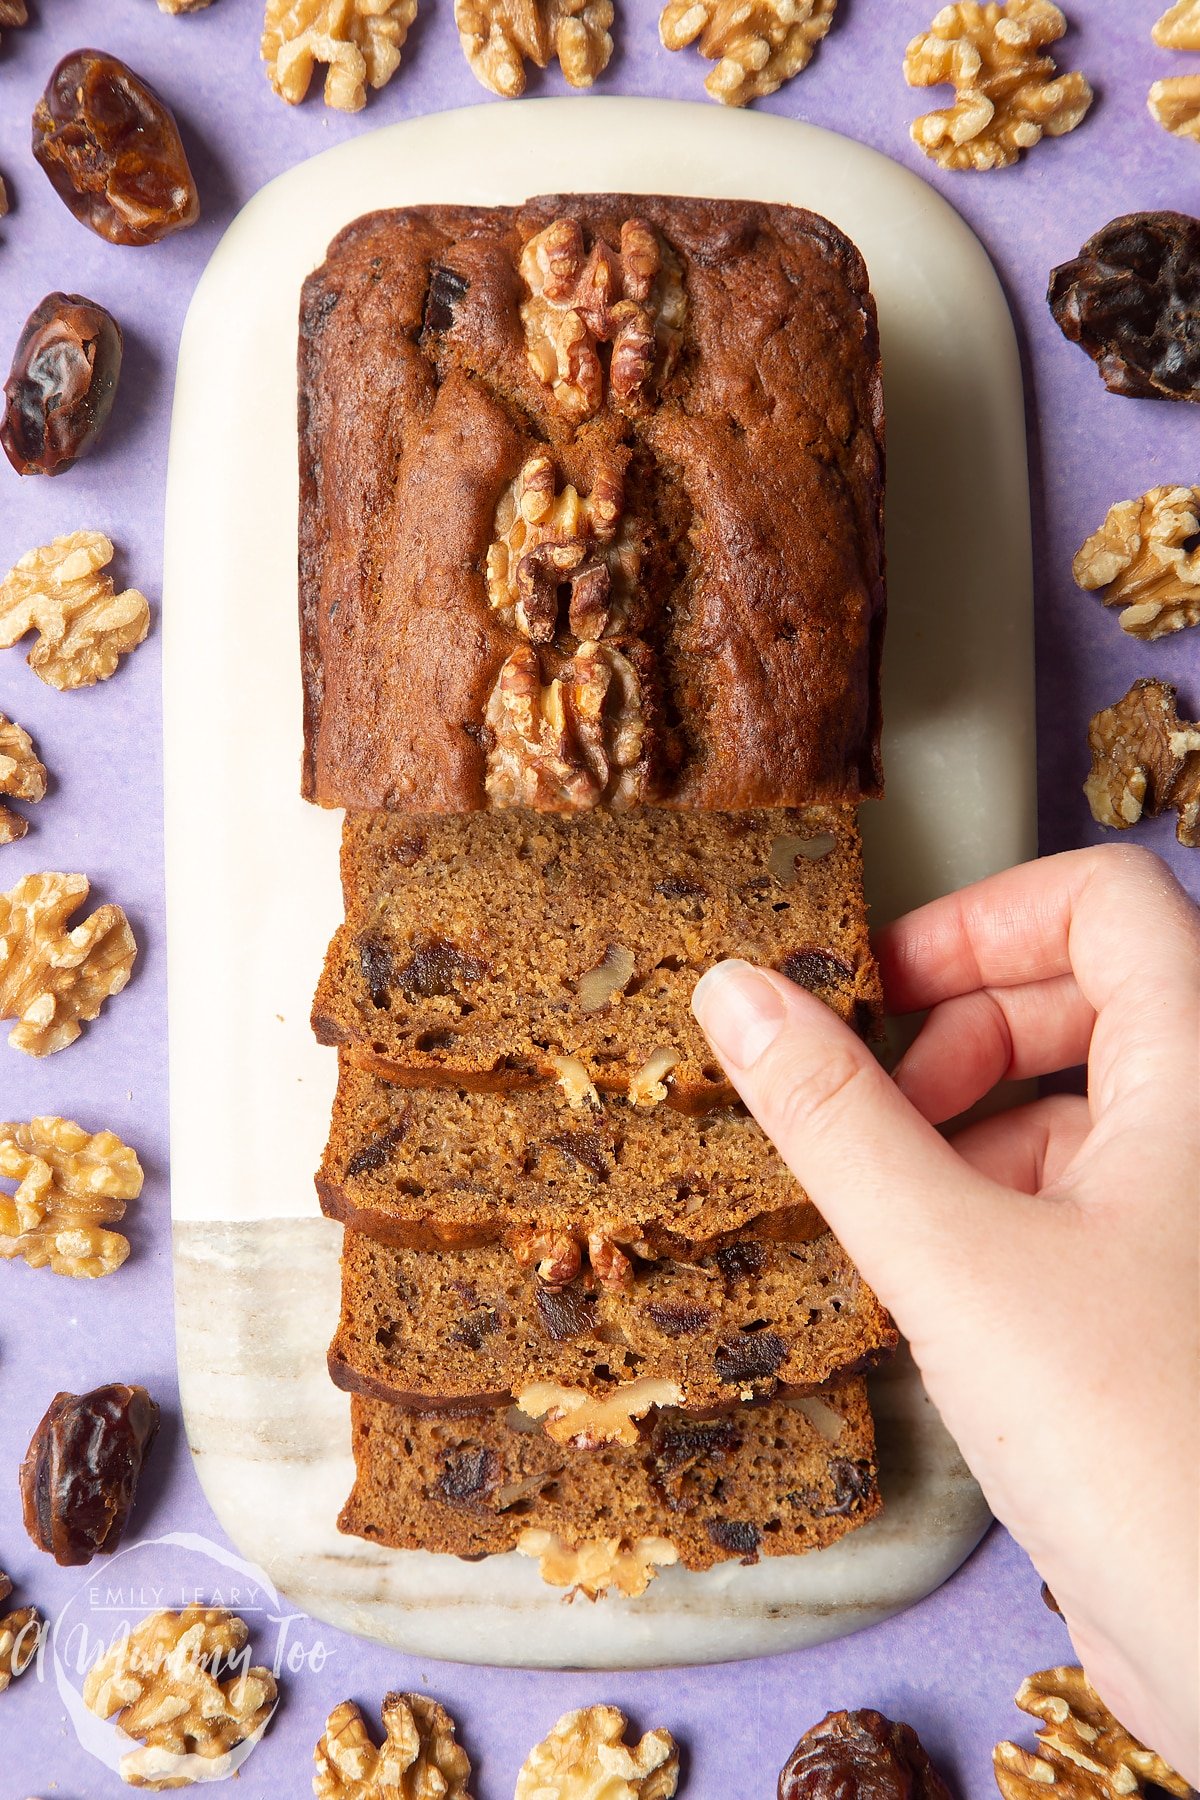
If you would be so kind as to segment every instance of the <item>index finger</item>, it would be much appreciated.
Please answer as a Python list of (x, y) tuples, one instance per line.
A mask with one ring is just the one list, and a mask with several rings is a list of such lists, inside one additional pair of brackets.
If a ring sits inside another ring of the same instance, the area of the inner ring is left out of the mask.
[(1200, 914), (1163, 863), (1147, 851), (1127, 846), (1108, 846), (1056, 855), (1003, 872), (914, 911), (878, 932), (874, 940), (889, 1010), (900, 1014), (926, 1009), (944, 1000), (991, 987), (1012, 987), (1073, 974), (1088, 1003), (1098, 1012), (1116, 995), (1135, 961), (1147, 982), (1200, 987)]

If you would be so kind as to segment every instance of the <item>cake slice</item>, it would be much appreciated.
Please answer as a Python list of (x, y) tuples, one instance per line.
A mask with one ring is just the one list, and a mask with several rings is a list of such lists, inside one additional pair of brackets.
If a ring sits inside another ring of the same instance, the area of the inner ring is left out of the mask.
[(879, 662), (883, 623), (883, 404), (875, 311), (859, 252), (827, 219), (787, 206), (677, 196), (547, 196), (514, 208), (424, 207), (373, 213), (346, 227), (303, 288), (299, 354), (301, 648), (305, 706), (304, 794), (325, 806), (453, 813), (520, 803), (560, 811), (647, 803), (711, 810), (859, 799), (879, 792)]
[(800, 1242), (825, 1230), (824, 1224), (761, 1129), (740, 1104), (691, 1117), (670, 1106), (641, 1107), (616, 1094), (588, 1099), (555, 1083), (524, 1091), (398, 1088), (342, 1056), (328, 1143), (316, 1182), (325, 1214), (396, 1248), (421, 1250), (503, 1243), (515, 1246), (532, 1236), (572, 1240), (583, 1250), (594, 1235), (643, 1246), (653, 1255), (698, 1260), (749, 1231), (759, 1237)]
[(637, 1434), (630, 1422), (655, 1407), (675, 1405), (698, 1411), (772, 1394), (780, 1387), (809, 1391), (840, 1375), (870, 1368), (890, 1354), (898, 1340), (891, 1320), (830, 1232), (799, 1246), (743, 1240), (698, 1263), (615, 1261), (594, 1254), (608, 1282), (592, 1273), (552, 1288), (499, 1245), (450, 1252), (397, 1251), (347, 1231), (343, 1251), (342, 1313), (329, 1356), (331, 1375), (339, 1386), (414, 1407), (504, 1401), (511, 1397), (561, 1439), (582, 1445)]
[(356, 1396), (352, 1409), (356, 1484), (338, 1522), (341, 1531), (390, 1546), (476, 1557), (515, 1549), (538, 1560), (545, 1580), (595, 1595), (610, 1587), (630, 1595), (641, 1593), (659, 1568), (677, 1562), (697, 1571), (736, 1558), (744, 1562), (824, 1548), (880, 1512), (873, 1429), (864, 1382), (855, 1379), (815, 1396), (776, 1400), (703, 1419), (671, 1411), (658, 1414), (636, 1446), (610, 1445), (587, 1454), (560, 1447), (510, 1407), (452, 1415), (413, 1414), (383, 1402)]
[(776, 969), (815, 992), (862, 1033), (876, 1029), (882, 1002), (869, 942), (858, 829), (850, 807), (732, 813), (592, 812), (570, 820), (518, 809), (452, 818), (349, 814), (341, 854), (346, 919), (331, 944), (314, 1003), (313, 1025), (320, 1042), (345, 1046), (349, 1059), (403, 1085), (442, 1083), (471, 1088), (526, 1087), (561, 1078), (579, 1093), (588, 1084), (650, 1106), (666, 1099), (688, 1111), (729, 1104), (735, 1096), (690, 1012), (690, 994), (702, 970), (723, 957), (740, 956)]

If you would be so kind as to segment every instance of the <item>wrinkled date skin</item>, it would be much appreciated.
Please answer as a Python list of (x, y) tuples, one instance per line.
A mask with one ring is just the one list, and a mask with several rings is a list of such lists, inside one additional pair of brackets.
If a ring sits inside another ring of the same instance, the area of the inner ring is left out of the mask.
[(159, 1426), (159, 1408), (144, 1388), (111, 1383), (83, 1395), (58, 1393), (36, 1431), (21, 1468), (20, 1480), (25, 1528), (37, 1547), (52, 1554), (59, 1565), (78, 1566), (117, 1549), (133, 1505), (138, 1480)]
[(146, 246), (197, 221), (200, 201), (174, 117), (165, 104), (135, 72), (116, 58), (90, 48), (69, 53), (57, 66), (33, 114), (33, 153), (73, 216), (111, 244)]
[(31, 313), (20, 335), (5, 388), (5, 408), (0, 427), (0, 443), (17, 474), (59, 474), (68, 468), (93, 445), (111, 413), (121, 367), (123, 343), (120, 327), (105, 309), (79, 295), (52, 293)]
[(1091, 356), (1110, 392), (1137, 398), (1160, 398), (1200, 404), (1200, 219), (1174, 212), (1146, 212), (1117, 217), (1086, 241), (1077, 257), (1052, 271), (1048, 293), (1050, 309), (1063, 334)]
[(803, 1735), (781, 1773), (778, 1788), (779, 1800), (951, 1800), (949, 1791), (930, 1761), (916, 1733), (907, 1724), (892, 1721), (874, 1710), (832, 1713)]

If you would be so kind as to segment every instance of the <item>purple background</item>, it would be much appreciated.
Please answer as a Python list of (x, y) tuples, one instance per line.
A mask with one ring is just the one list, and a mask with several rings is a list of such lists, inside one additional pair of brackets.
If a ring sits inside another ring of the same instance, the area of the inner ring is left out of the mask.
[[(0, 225), (0, 361), (30, 309), (52, 288), (84, 292), (115, 312), (126, 331), (126, 365), (113, 422), (97, 453), (63, 479), (22, 481), (0, 464), (0, 568), (60, 531), (102, 527), (119, 544), (119, 573), (157, 602), (168, 421), (177, 338), (194, 283), (237, 209), (271, 176), (351, 134), (426, 111), (489, 101), (460, 56), (449, 0), (425, 0), (397, 78), (355, 118), (326, 111), (316, 93), (294, 111), (271, 94), (258, 59), (258, 0), (221, 0), (202, 14), (170, 20), (148, 0), (109, 0), (102, 6), (32, 0), (36, 18), (0, 44), (0, 162), (14, 210)], [(932, 0), (842, 0), (835, 29), (808, 71), (765, 106), (856, 135), (919, 172), (961, 209), (995, 258), (1015, 312), (1025, 359), (1036, 536), (1041, 840), (1044, 852), (1100, 840), (1081, 794), (1088, 717), (1144, 672), (1179, 680), (1190, 717), (1200, 703), (1200, 633), (1139, 647), (1070, 578), (1070, 557), (1110, 504), (1156, 483), (1194, 482), (1197, 415), (1184, 406), (1107, 396), (1089, 362), (1057, 334), (1043, 303), (1047, 271), (1116, 212), (1153, 206), (1196, 210), (1200, 150), (1157, 129), (1144, 108), (1149, 81), (1196, 63), (1153, 48), (1148, 34), (1160, 0), (1078, 0), (1059, 66), (1084, 68), (1099, 93), (1093, 113), (1072, 137), (1040, 147), (1015, 172), (943, 175), (910, 142), (907, 122), (929, 103), (907, 91), (900, 72), (904, 43), (936, 10)], [(0, 659), (0, 709), (32, 730), (54, 782), (25, 842), (0, 852), (4, 887), (33, 868), (85, 869), (99, 897), (124, 903), (143, 947), (133, 985), (70, 1052), (38, 1064), (0, 1046), (0, 1117), (52, 1112), (113, 1129), (138, 1147), (149, 1174), (143, 1199), (131, 1209), (132, 1261), (114, 1281), (77, 1284), (13, 1263), (0, 1268), (0, 1558), (24, 1599), (53, 1614), (79, 1583), (31, 1548), (20, 1524), (15, 1469), (52, 1393), (121, 1378), (146, 1382), (169, 1418), (137, 1510), (140, 1538), (189, 1529), (222, 1541), (199, 1490), (176, 1418), (170, 1263), (158, 639), (154, 634), (107, 685), (60, 696), (33, 678), (17, 649)], [(284, 1706), (239, 1780), (244, 1797), (308, 1793), (309, 1757), (330, 1706), (349, 1695), (375, 1710), (386, 1689), (428, 1685), (456, 1714), (477, 1769), (476, 1800), (506, 1800), (524, 1753), (566, 1707), (606, 1699), (623, 1706), (641, 1728), (666, 1723), (686, 1746), (691, 1800), (774, 1794), (775, 1775), (797, 1735), (832, 1706), (875, 1705), (914, 1722), (962, 1795), (992, 1795), (991, 1745), (1021, 1728), (1011, 1697), (1024, 1673), (1069, 1655), (1063, 1626), (1039, 1604), (1037, 1579), (1022, 1553), (997, 1529), (954, 1582), (903, 1618), (840, 1644), (749, 1665), (642, 1675), (539, 1675), (420, 1663), (309, 1623), (299, 1639), (330, 1654), (324, 1673), (285, 1677)], [(28, 114), (53, 64), (84, 40), (126, 57), (175, 106), (199, 182), (204, 212), (198, 227), (146, 251), (109, 247), (72, 220), (28, 155)], [(70, 1800), (126, 1791), (78, 1746), (52, 1681), (30, 1673), (0, 1701), (0, 1800), (54, 1794)], [(617, 54), (597, 91), (703, 99), (701, 59), (660, 48), (652, 0), (618, 0)], [(1200, 870), (1161, 821), (1140, 831), (1196, 889)], [(530, 169), (530, 190), (554, 187), (554, 167)], [(170, 1577), (173, 1553), (147, 1551), (145, 1564)], [(530, 85), (530, 93), (564, 91), (555, 73)]]

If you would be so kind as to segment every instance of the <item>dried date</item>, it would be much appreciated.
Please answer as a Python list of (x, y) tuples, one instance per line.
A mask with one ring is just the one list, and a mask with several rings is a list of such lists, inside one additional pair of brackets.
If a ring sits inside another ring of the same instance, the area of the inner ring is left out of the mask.
[(121, 369), (123, 342), (120, 326), (104, 308), (82, 296), (55, 292), (45, 297), (27, 319), (17, 343), (5, 389), (5, 408), (0, 427), (0, 443), (17, 474), (59, 474), (68, 468), (94, 444), (110, 414)]
[(1052, 270), (1047, 297), (1052, 314), (1066, 337), (1080, 346), (1097, 365), (1104, 384), (1112, 392), (1131, 397), (1162, 398), (1200, 403), (1200, 219), (1175, 212), (1144, 212), (1117, 217), (1085, 242), (1076, 258)]
[(33, 113), (33, 154), (73, 216), (107, 241), (121, 245), (145, 246), (194, 223), (200, 212), (198, 192), (173, 114), (159, 96), (131, 69), (115, 57), (91, 48), (70, 53), (56, 67)]
[(777, 1800), (951, 1800), (948, 1790), (911, 1727), (869, 1709), (832, 1713), (802, 1736), (780, 1774)]
[(81, 1565), (117, 1549), (130, 1514), (141, 1472), (158, 1430), (160, 1410), (143, 1387), (111, 1383), (83, 1395), (58, 1393), (38, 1426), (20, 1470), (20, 1482), (25, 1527), (33, 1542), (63, 1566)]

